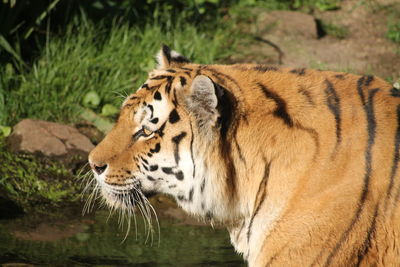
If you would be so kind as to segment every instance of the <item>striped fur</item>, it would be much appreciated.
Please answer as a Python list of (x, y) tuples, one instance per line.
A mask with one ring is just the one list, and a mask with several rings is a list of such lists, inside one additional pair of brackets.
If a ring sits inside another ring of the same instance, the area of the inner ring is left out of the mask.
[(100, 185), (112, 186), (114, 191), (105, 191), (104, 196), (115, 204), (115, 191), (128, 192), (132, 186), (143, 191), (155, 191), (172, 195), (185, 211), (195, 215), (224, 225), (228, 228), (234, 248), (244, 256), (250, 266), (398, 266), (400, 262), (400, 213), (398, 205), (400, 198), (399, 160), (400, 130), (400, 93), (389, 84), (377, 77), (306, 69), (277, 68), (259, 65), (201, 65), (189, 63), (184, 57), (164, 47), (158, 55), (160, 66), (151, 73), (142, 88), (125, 100), (116, 126), (90, 154), (89, 159)]

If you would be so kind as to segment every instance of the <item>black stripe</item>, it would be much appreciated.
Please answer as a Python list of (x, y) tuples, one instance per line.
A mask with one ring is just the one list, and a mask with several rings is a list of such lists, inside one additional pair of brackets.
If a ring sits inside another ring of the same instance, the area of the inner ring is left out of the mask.
[(164, 131), (166, 124), (166, 123), (165, 121), (157, 131), (158, 135), (161, 137), (165, 136), (164, 135)]
[(315, 129), (311, 128), (305, 127), (302, 125), (298, 123), (296, 123), (295, 126), (295, 128), (300, 130), (305, 131), (313, 138), (316, 148), (316, 150), (315, 154), (313, 158), (315, 160), (319, 152), (320, 148), (319, 134), (318, 133)]
[(158, 170), (158, 165), (150, 165), (149, 167), (150, 171), (154, 171)]
[(150, 122), (154, 124), (157, 124), (159, 120), (158, 118), (155, 118), (150, 121)]
[(183, 180), (184, 178), (183, 172), (181, 171), (174, 172), (172, 168), (170, 167), (162, 167), (161, 169), (164, 173), (169, 175), (173, 175), (179, 180)]
[(160, 75), (152, 77), (151, 76), (150, 80), (159, 80), (168, 79), (172, 79), (172, 76), (168, 75)]
[(310, 93), (311, 92), (309, 92), (303, 88), (301, 88), (300, 90), (299, 88), (299, 93), (300, 93), (305, 96), (305, 99), (306, 97), (308, 103), (312, 106), (315, 106), (315, 103)]
[(154, 99), (159, 101), (163, 99), (162, 98), (161, 93), (157, 91), (156, 93), (155, 91), (154, 98)]
[(306, 68), (301, 68), (299, 69), (294, 69), (289, 72), (295, 74), (302, 76), (306, 74), (305, 69)]
[(147, 106), (150, 110), (151, 112), (150, 117), (154, 117), (153, 116), (154, 109), (152, 105), (147, 105)]
[(238, 152), (240, 160), (241, 160), (246, 167), (246, 164), (247, 166), (246, 161), (245, 157), (244, 157), (240, 146), (237, 140), (237, 137), (236, 137), (232, 140), (234, 140), (236, 148)]
[(164, 173), (169, 174), (173, 174), (172, 168), (168, 167), (162, 167), (161, 169)]
[(196, 167), (194, 159), (193, 147), (194, 135), (191, 121), (190, 123), (191, 137), (190, 145), (191, 161), (192, 159), (193, 170), (192, 174), (193, 178), (195, 178), (196, 172)]
[(176, 172), (178, 173), (174, 173), (175, 177), (179, 180), (183, 180), (184, 178), (183, 172), (181, 171)]
[(396, 97), (400, 97), (400, 89), (397, 89), (393, 87), (390, 91), (391, 92), (391, 96)]
[(357, 90), (359, 95), (361, 99), (362, 104), (365, 105), (365, 98), (363, 90), (364, 80), (365, 80), (365, 76), (362, 76), (359, 80), (358, 78), (357, 85)]
[(189, 71), (189, 72), (193, 70), (193, 69), (186, 67), (178, 67), (183, 70)]
[(179, 77), (180, 79), (181, 85), (184, 86), (186, 85), (186, 78), (185, 78), (181, 76)]
[(167, 46), (163, 44), (162, 46), (162, 50), (163, 54), (166, 58), (168, 63), (169, 64), (171, 60), (171, 49)]
[(367, 88), (369, 86), (374, 79), (375, 78), (371, 75), (367, 75), (369, 76), (366, 76), (365, 85)]
[(236, 236), (235, 240), (236, 239), (237, 242), (244, 228), (246, 222), (243, 218), (242, 223), (240, 227), (240, 229), (237, 233)]
[(377, 204), (375, 208), (375, 210), (371, 224), (367, 232), (367, 235), (363, 243), (361, 248), (358, 253), (358, 260), (356, 266), (360, 266), (364, 258), (364, 257), (368, 252), (371, 246), (371, 239), (374, 238), (375, 234), (376, 225), (376, 221), (378, 214), (378, 208), (379, 204)]
[(148, 161), (145, 159), (141, 157), (139, 158), (147, 165), (148, 165)]
[(166, 69), (166, 71), (172, 73), (176, 73), (176, 70), (170, 69)]
[[(251, 236), (251, 230), (254, 218), (258, 213), (263, 203), (266, 198), (267, 184), (268, 184), (270, 169), (271, 164), (270, 162), (265, 164), (264, 174), (259, 186), (255, 199), (255, 202), (259, 201), (257, 202), (259, 203), (255, 203), (256, 206), (250, 220), (247, 233), (247, 242), (248, 244)], [(259, 198), (260, 193), (261, 193), (261, 197)]]
[(200, 190), (201, 188), (201, 193), (205, 192), (204, 191), (205, 185), (205, 179), (203, 176), (203, 179), (201, 183), (201, 187)]
[(231, 142), (227, 140), (221, 136), (221, 146), (220, 151), (221, 149), (222, 159), (224, 160), (226, 170), (227, 178), (228, 179), (227, 183), (229, 183), (228, 186), (231, 190), (232, 195), (228, 197), (231, 197), (233, 200), (236, 190), (236, 186), (237, 174), (232, 155), (232, 151)]
[(325, 91), (326, 99), (326, 103), (330, 110), (333, 115), (334, 115), (336, 127), (336, 143), (334, 151), (331, 156), (335, 156), (336, 153), (339, 145), (340, 145), (342, 140), (341, 131), (341, 119), (340, 104), (340, 100), (337, 94), (335, 89), (332, 84), (329, 80), (325, 80), (326, 87)]
[(149, 87), (147, 83), (146, 83), (142, 85), (141, 88), (142, 89), (143, 88), (147, 90), (151, 90), (149, 91), (156, 89), (160, 87), (159, 85), (151, 86)]
[(153, 153), (158, 153), (159, 152), (161, 147), (160, 143), (157, 143), (153, 149), (150, 149), (150, 152)]
[(187, 134), (186, 132), (182, 132), (178, 135), (173, 137), (171, 140), (174, 144), (174, 156), (177, 166), (180, 160), (179, 149), (179, 145), (181, 141)]
[(355, 224), (359, 219), (364, 208), (364, 206), (369, 190), (369, 183), (371, 176), (372, 154), (372, 147), (375, 141), (376, 127), (376, 123), (374, 114), (373, 103), (373, 97), (380, 90), (376, 88), (370, 91), (369, 92), (368, 102), (367, 103), (363, 91), (363, 86), (365, 82), (366, 76), (364, 76), (359, 79), (357, 88), (361, 101), (364, 105), (363, 107), (366, 114), (367, 124), (368, 138), (367, 145), (365, 153), (365, 166), (364, 185), (361, 194), (359, 202), (358, 207), (352, 220), (346, 230), (342, 234), (339, 240), (327, 258), (324, 266), (329, 266), (333, 258), (338, 252), (339, 249), (345, 241), (349, 235)]
[(204, 69), (212, 72), (213, 76), (214, 76), (219, 79), (222, 83), (223, 86), (226, 86), (226, 84), (225, 80), (220, 77), (223, 77), (231, 82), (237, 87), (240, 92), (244, 92), (243, 91), (241, 87), (237, 81), (228, 75), (227, 75), (216, 70), (215, 69), (208, 66), (205, 66)]
[(188, 59), (181, 55), (177, 56), (174, 56), (171, 58), (172, 62), (179, 63), (190, 63), (190, 61)]
[(169, 117), (169, 121), (172, 125), (173, 124), (179, 121), (180, 119), (180, 118), (179, 114), (178, 114), (176, 109), (174, 109), (170, 112)]
[(274, 71), (278, 71), (278, 68), (276, 67), (264, 65), (258, 65), (253, 68), (253, 69), (260, 72)]
[(270, 257), (269, 261), (265, 264), (265, 267), (267, 267), (271, 266), (274, 261), (279, 257), (287, 246), (287, 244), (286, 244), (280, 248), (280, 250), (271, 257)]
[[(389, 185), (387, 198), (385, 201), (385, 211), (387, 208), (387, 201), (391, 194), (391, 191), (393, 187), (394, 183), (394, 179), (397, 171), (398, 165), (400, 158), (399, 147), (400, 149), (400, 105), (398, 105), (397, 108), (397, 129), (396, 134), (394, 140), (395, 144), (394, 145), (394, 153), (393, 160), (390, 177), (390, 183)], [(400, 196), (400, 187), (399, 187), (395, 196), (396, 203)]]
[(165, 91), (168, 95), (170, 93), (173, 80), (173, 77), (169, 76), (167, 79), (167, 84), (165, 86)]
[(188, 201), (192, 201), (193, 200), (194, 188), (191, 188), (189, 192), (189, 196)]
[(345, 75), (342, 74), (339, 74), (335, 75), (336, 78), (340, 80), (344, 80), (345, 79)]
[(178, 105), (177, 97), (176, 92), (177, 92), (176, 88), (175, 89), (174, 87), (173, 94), (172, 102), (175, 107), (179, 106)]
[(357, 89), (361, 99), (363, 105), (367, 104), (366, 103), (366, 101), (363, 90), (363, 87), (368, 87), (374, 79), (374, 77), (372, 76), (362, 76), (357, 82)]
[(287, 111), (287, 105), (285, 101), (277, 94), (276, 93), (269, 90), (262, 84), (261, 83), (257, 83), (257, 84), (265, 95), (265, 97), (271, 99), (276, 103), (277, 107), (274, 112), (274, 116), (281, 118), (285, 124), (290, 127), (293, 127), (293, 122)]
[(222, 138), (225, 139), (229, 130), (232, 128), (232, 124), (236, 113), (237, 101), (231, 92), (229, 92), (226, 88), (216, 83), (212, 83), (214, 84), (215, 92), (218, 100), (217, 109), (219, 114), (218, 123), (220, 127), (220, 133)]

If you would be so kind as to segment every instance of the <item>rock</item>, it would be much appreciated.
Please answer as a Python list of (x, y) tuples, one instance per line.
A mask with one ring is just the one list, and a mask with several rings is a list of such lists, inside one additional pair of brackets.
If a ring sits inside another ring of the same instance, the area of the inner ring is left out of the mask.
[(56, 123), (38, 120), (29, 119), (25, 119), (14, 126), (12, 134), (8, 137), (7, 141), (10, 149), (13, 152), (25, 152), (39, 154), (50, 157), (54, 157), (61, 160), (70, 168), (74, 168), (79, 163), (85, 163), (87, 160), (87, 155), (94, 147), (94, 146), (87, 137), (81, 134), (78, 130), (73, 127)]
[(86, 123), (79, 123), (74, 125), (79, 132), (90, 139), (91, 143), (92, 143), (95, 145), (99, 144), (104, 138), (105, 136), (105, 134), (99, 130), (94, 126), (90, 124)]
[(263, 12), (258, 15), (257, 21), (257, 25), (260, 31), (261, 35), (272, 33), (276, 35), (287, 36), (295, 36), (300, 38), (313, 39), (317, 39), (318, 37), (317, 24), (315, 18), (312, 16), (304, 13), (292, 11), (273, 11), (269, 12)]

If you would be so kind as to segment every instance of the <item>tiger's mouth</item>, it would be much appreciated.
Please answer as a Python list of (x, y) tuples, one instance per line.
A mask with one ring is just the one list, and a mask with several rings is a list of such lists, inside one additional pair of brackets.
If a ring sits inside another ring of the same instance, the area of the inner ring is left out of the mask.
[(102, 182), (104, 183), (99, 183), (101, 190), (102, 195), (108, 205), (112, 207), (112, 208), (133, 209), (140, 204), (145, 200), (147, 200), (147, 196), (143, 192), (141, 186), (139, 182), (126, 185), (112, 185)]
[(153, 191), (149, 192), (143, 192), (142, 190), (138, 189), (134, 189), (130, 190), (122, 190), (118, 192), (107, 192), (108, 196), (106, 197), (111, 198), (112, 198), (114, 202), (117, 202), (125, 208), (135, 207), (137, 204), (142, 202), (145, 198), (147, 202), (149, 200), (148, 199), (156, 194), (157, 193)]

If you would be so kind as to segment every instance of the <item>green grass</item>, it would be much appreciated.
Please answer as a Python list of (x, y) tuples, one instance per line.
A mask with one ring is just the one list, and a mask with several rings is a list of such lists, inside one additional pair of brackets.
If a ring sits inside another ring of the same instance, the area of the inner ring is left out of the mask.
[(10, 65), (0, 68), (0, 125), (13, 125), (21, 119), (27, 117), (60, 122), (75, 122), (79, 120), (78, 115), (79, 110), (78, 105), (82, 105), (82, 100), (85, 94), (90, 91), (95, 91), (100, 97), (100, 104), (95, 111), (99, 113), (105, 104), (111, 104), (118, 107), (126, 95), (133, 92), (146, 78), (147, 72), (155, 66), (154, 56), (160, 48), (161, 44), (165, 43), (194, 61), (200, 63), (208, 63), (217, 62), (233, 53), (237, 39), (227, 25), (217, 24), (206, 27), (197, 26), (177, 20), (175, 24), (154, 21), (141, 28), (128, 25), (114, 23), (111, 28), (103, 23), (93, 24), (83, 17), (68, 26), (66, 33), (61, 36), (49, 35), (46, 44), (38, 58), (30, 70), (24, 70), (19, 75), (10, 69)]
[(391, 20), (388, 25), (388, 29), (386, 33), (386, 37), (390, 40), (398, 44), (400, 44), (400, 19), (396, 20)]

